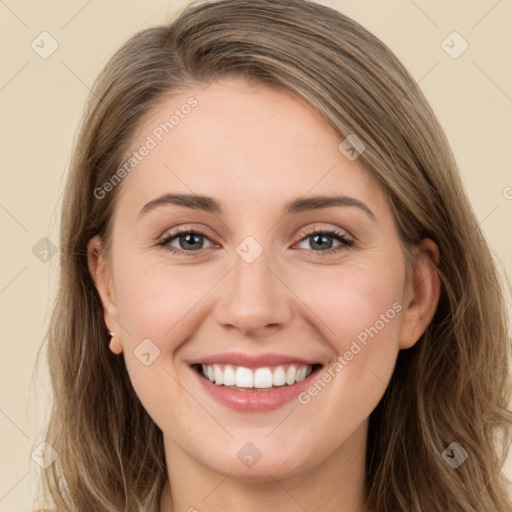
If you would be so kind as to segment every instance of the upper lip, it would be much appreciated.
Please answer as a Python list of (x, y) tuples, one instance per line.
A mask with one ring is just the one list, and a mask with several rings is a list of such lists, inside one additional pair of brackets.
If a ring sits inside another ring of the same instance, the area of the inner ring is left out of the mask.
[(273, 366), (285, 364), (310, 365), (321, 364), (317, 362), (293, 356), (274, 353), (258, 354), (260, 355), (231, 352), (227, 353), (216, 354), (199, 359), (190, 362), (191, 365), (198, 364), (210, 365), (217, 364), (229, 364), (235, 366), (240, 366), (250, 368), (255, 368), (269, 366)]

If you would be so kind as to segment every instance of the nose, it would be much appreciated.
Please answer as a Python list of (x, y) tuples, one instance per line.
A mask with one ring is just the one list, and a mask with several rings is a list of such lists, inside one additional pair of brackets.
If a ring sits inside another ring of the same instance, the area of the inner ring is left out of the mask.
[(268, 255), (271, 250), (265, 249), (258, 258), (250, 263), (246, 261), (235, 252), (233, 262), (233, 267), (219, 288), (219, 298), (216, 303), (215, 310), (215, 317), (217, 321), (223, 328), (231, 330), (238, 330), (241, 336), (255, 338), (267, 336), (269, 332), (281, 329), (289, 322), (292, 316), (292, 306), (293, 294), (285, 282), (273, 260)]

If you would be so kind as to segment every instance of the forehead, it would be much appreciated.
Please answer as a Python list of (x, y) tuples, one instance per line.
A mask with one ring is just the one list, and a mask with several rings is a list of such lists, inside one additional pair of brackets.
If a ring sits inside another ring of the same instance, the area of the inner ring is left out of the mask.
[(165, 99), (146, 116), (134, 136), (130, 150), (139, 153), (136, 164), (123, 184), (123, 193), (132, 203), (152, 200), (156, 195), (171, 191), (202, 194), (222, 198), (222, 202), (263, 209), (266, 204), (280, 204), (299, 195), (336, 194), (351, 195), (374, 202), (385, 201), (376, 181), (358, 160), (350, 161), (338, 148), (343, 139), (302, 99), (286, 91), (259, 84), (250, 84), (244, 80), (236, 78), (214, 82), (207, 86), (201, 86)]

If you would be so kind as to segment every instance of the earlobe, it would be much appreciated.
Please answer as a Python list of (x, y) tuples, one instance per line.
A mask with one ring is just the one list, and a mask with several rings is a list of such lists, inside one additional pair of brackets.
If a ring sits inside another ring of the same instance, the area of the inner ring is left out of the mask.
[[(117, 310), (114, 291), (112, 285), (112, 281), (108, 267), (102, 255), (102, 244), (99, 236), (95, 236), (89, 241), (87, 254), (88, 258), (88, 268), (97, 289), (103, 308), (104, 320), (109, 333), (114, 333), (117, 325), (118, 325)], [(113, 336), (110, 343), (110, 350), (118, 355), (122, 350), (122, 345), (119, 337)]]
[(118, 355), (122, 352), (122, 345), (121, 341), (117, 338), (115, 338), (115, 334), (114, 333), (110, 333), (108, 334), (112, 336), (112, 338), (109, 345), (110, 350), (115, 354)]
[(424, 239), (414, 252), (414, 263), (404, 293), (404, 312), (402, 320), (400, 339), (400, 349), (410, 348), (416, 343), (433, 319), (439, 301), (440, 289), (440, 281), (435, 266), (439, 266), (440, 257), (438, 245), (430, 239)]

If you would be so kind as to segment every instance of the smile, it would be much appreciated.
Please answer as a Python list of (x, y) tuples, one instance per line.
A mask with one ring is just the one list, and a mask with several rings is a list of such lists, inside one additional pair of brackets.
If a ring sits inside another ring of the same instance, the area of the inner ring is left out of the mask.
[(239, 412), (254, 413), (260, 413), (275, 410), (296, 399), (298, 395), (310, 386), (311, 382), (322, 368), (321, 364), (284, 363), (274, 366), (264, 366), (256, 365), (250, 368), (246, 366), (238, 366), (231, 361), (231, 364), (214, 363), (210, 364), (198, 363), (192, 364), (190, 368), (197, 377), (201, 388), (217, 403)]
[(302, 381), (311, 374), (315, 366), (320, 365), (299, 365), (293, 364), (272, 366), (265, 366), (257, 368), (250, 368), (225, 364), (214, 364), (210, 365), (203, 364), (195, 366), (201, 375), (217, 385), (245, 391), (252, 389), (267, 391), (277, 387), (286, 386), (290, 386)]

